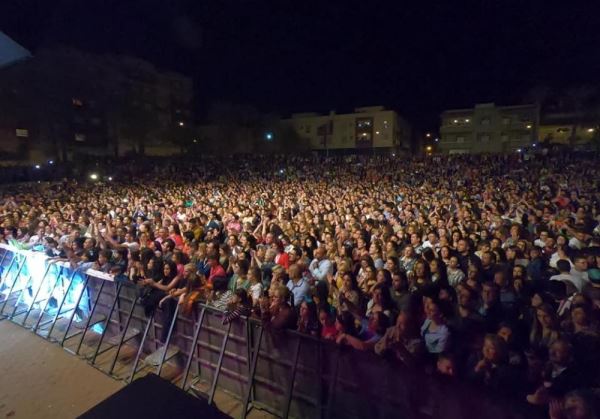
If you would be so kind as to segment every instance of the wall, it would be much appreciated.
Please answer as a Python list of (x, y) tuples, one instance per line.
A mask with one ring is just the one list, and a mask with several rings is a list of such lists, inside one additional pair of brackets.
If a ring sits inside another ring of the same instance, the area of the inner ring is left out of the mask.
[(471, 109), (450, 110), (442, 113), (441, 117), (440, 140), (438, 147), (440, 151), (454, 154), (459, 152), (478, 153), (494, 153), (511, 152), (519, 148), (530, 146), (537, 141), (537, 136), (539, 116), (537, 106), (531, 105), (498, 107), (492, 103), (488, 104), (479, 104)]
[(347, 114), (337, 114), (332, 111), (329, 115), (305, 114), (294, 114), (291, 118), (283, 121), (292, 126), (299, 136), (308, 139), (313, 150), (336, 149), (371, 148), (409, 148), (411, 132), (409, 124), (394, 111), (386, 110), (382, 107), (368, 107), (366, 108), (357, 108), (356, 112)]

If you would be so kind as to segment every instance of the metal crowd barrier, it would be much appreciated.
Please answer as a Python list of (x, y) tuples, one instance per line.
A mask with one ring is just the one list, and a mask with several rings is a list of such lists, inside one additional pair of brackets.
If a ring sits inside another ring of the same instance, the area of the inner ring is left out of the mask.
[[(153, 372), (162, 376), (168, 364), (177, 372), (169, 378), (183, 389), (204, 396), (212, 403), (218, 388), (241, 401), (243, 419), (254, 407), (283, 418), (382, 418), (447, 417), (521, 418), (519, 406), (491, 399), (476, 391), (453, 383), (449, 385), (390, 363), (372, 353), (359, 352), (295, 332), (265, 330), (257, 320), (243, 318), (224, 325), (223, 313), (205, 304), (199, 304), (191, 314), (183, 314), (178, 305), (170, 324), (163, 324), (164, 313), (159, 308), (150, 316), (146, 316), (139, 300), (139, 289), (134, 283), (115, 281), (112, 276), (93, 270), (79, 271), (66, 264), (50, 262), (44, 255), (0, 244), (0, 317), (12, 321), (59, 345), (109, 375), (130, 382), (142, 373)], [(158, 337), (164, 327), (169, 329), (164, 343)], [(129, 359), (123, 360), (125, 346), (130, 353)]]

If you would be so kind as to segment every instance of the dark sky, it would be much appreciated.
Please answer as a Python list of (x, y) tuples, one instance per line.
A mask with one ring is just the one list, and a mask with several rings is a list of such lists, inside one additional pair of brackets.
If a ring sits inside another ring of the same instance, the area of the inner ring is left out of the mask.
[(391, 1), (387, 2), (322, 0), (318, 1), (102, 0), (1, 0), (0, 5), (0, 29), (34, 52), (39, 46), (61, 43), (90, 51), (127, 53), (147, 59), (161, 68), (180, 71), (195, 78), (199, 109), (205, 109), (212, 101), (228, 101), (254, 105), (264, 111), (290, 112), (307, 111), (350, 110), (354, 107), (381, 104), (396, 109), (423, 130), (437, 126), (439, 111), (448, 108), (472, 106), (476, 102), (491, 101), (506, 104), (519, 102), (532, 86), (542, 84), (554, 86), (597, 82), (600, 74), (600, 9), (591, 1), (583, 3), (563, 2), (555, 8), (547, 1)]

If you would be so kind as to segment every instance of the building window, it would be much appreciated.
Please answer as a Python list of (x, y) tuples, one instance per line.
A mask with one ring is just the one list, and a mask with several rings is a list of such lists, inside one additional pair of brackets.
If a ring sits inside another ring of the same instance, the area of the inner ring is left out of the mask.
[(456, 138), (456, 142), (459, 143), (464, 143), (464, 137), (460, 136), (457, 136)]
[(310, 125), (306, 125), (305, 128), (305, 132), (306, 134), (310, 134), (311, 132), (311, 127)]
[(29, 136), (29, 131), (26, 129), (16, 129), (16, 136), (20, 138), (28, 138)]
[(479, 138), (480, 142), (484, 143), (488, 143), (490, 140), (490, 136), (487, 134), (480, 134)]
[(374, 134), (373, 129), (373, 118), (356, 118), (355, 123), (355, 146), (359, 148), (365, 148), (372, 147), (373, 143), (373, 138)]
[(77, 98), (72, 98), (72, 102), (73, 106), (78, 107), (83, 107), (83, 101), (81, 99)]
[(508, 135), (503, 133), (502, 135), (501, 133), (501, 141), (504, 142), (508, 142), (509, 140), (509, 139)]
[(373, 123), (372, 118), (357, 118), (356, 121), (356, 128), (359, 129), (368, 129), (372, 127)]
[(502, 123), (505, 127), (506, 126), (510, 125), (510, 119), (509, 117), (505, 117), (502, 119)]
[(85, 134), (79, 133), (75, 133), (74, 137), (75, 141), (80, 142), (84, 142), (86, 141), (86, 137)]
[(481, 121), (481, 125), (488, 126), (489, 126), (491, 121), (490, 122), (490, 118), (482, 118)]

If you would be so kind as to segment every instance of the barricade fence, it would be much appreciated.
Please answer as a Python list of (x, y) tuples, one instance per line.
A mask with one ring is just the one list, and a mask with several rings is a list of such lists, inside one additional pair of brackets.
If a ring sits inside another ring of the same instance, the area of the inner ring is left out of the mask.
[[(162, 376), (167, 365), (173, 365), (178, 374), (169, 378), (186, 391), (200, 393), (212, 403), (217, 388), (240, 400), (244, 418), (252, 408), (263, 409), (279, 417), (312, 418), (415, 418), (432, 417), (461, 418), (465, 417), (524, 418), (522, 406), (491, 398), (477, 390), (455, 383), (445, 383), (389, 362), (373, 354), (356, 351), (292, 331), (266, 331), (257, 320), (244, 318), (225, 324), (222, 312), (200, 302), (190, 314), (182, 313), (178, 305), (170, 323), (166, 310), (159, 309), (147, 316), (140, 302), (140, 287), (127, 281), (117, 281), (111, 276), (91, 269), (77, 270), (66, 263), (53, 261), (42, 254), (0, 244), (0, 318), (23, 326), (43, 338), (55, 342), (71, 353), (87, 360), (91, 365), (116, 378), (130, 382), (141, 374), (151, 372)], [(164, 343), (159, 337), (166, 334)]]

